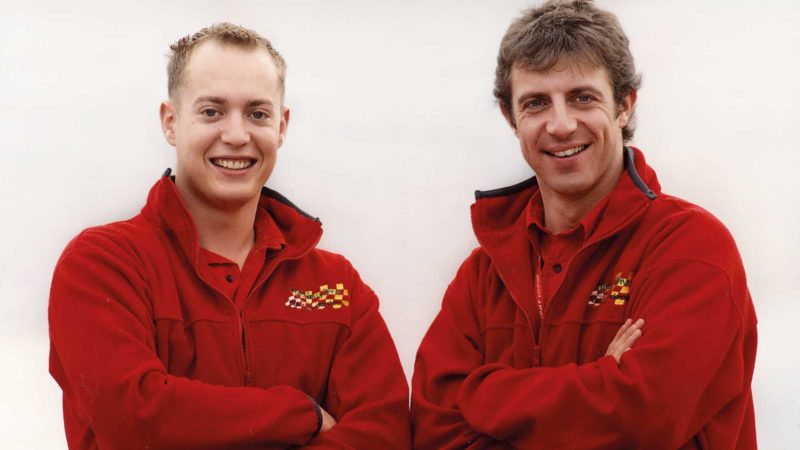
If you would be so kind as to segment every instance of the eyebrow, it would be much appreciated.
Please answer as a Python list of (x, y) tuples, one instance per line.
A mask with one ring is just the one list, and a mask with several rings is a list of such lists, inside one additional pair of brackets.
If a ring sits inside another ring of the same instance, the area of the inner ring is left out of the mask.
[(599, 90), (592, 86), (587, 85), (585, 86), (580, 86), (572, 89), (568, 91), (568, 95), (573, 95), (584, 92), (588, 92), (598, 97), (603, 97), (603, 93)]
[[(201, 96), (196, 99), (194, 103), (195, 104), (206, 102), (215, 103), (213, 104), (224, 105), (228, 103), (224, 98), (216, 96)], [(256, 99), (248, 102), (246, 107), (250, 108), (258, 106), (265, 106), (271, 108), (273, 104), (272, 100), (266, 99)]]

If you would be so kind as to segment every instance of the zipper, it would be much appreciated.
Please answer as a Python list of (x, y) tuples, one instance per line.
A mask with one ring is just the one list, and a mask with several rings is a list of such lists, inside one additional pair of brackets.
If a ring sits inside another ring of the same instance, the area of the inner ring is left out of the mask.
[[(245, 386), (250, 386), (252, 382), (252, 374), (250, 369), (249, 360), (247, 356), (247, 341), (244, 315), (248, 304), (252, 297), (254, 292), (264, 285), (273, 272), (278, 263), (301, 258), (315, 248), (321, 239), (323, 233), (320, 233), (313, 244), (306, 250), (300, 254), (285, 258), (281, 261), (274, 263), (273, 267), (269, 268), (253, 286), (244, 301), (240, 312), (236, 311), (238, 321), (240, 336), (240, 346), (243, 364), (243, 379)], [(235, 311), (235, 307), (232, 302), (228, 303), (232, 306)], [(265, 264), (269, 264), (268, 260)]]
[(244, 369), (243, 373), (244, 377), (244, 386), (251, 386), (251, 374), (248, 360), (246, 350), (246, 337), (245, 333), (244, 324), (243, 314), (237, 314), (240, 333), (240, 346), (242, 358)]
[[(252, 293), (263, 285), (274, 270), (274, 267), (255, 283), (243, 304), (241, 311), (237, 310), (233, 302), (229, 300), (227, 302), (237, 317), (237, 324), (240, 337), (239, 348), (242, 357), (243, 381), (245, 386), (251, 385), (252, 381), (252, 376), (249, 363), (247, 356), (247, 342), (244, 315), (245, 309), (249, 301), (252, 297)], [(187, 209), (174, 183), (170, 182), (169, 185), (181, 205), (188, 216), (192, 246), (194, 250), (191, 260), (196, 274), (204, 283), (219, 294), (225, 297), (225, 294), (203, 277), (199, 268), (199, 255), (196, 249), (199, 248), (199, 234), (193, 220), (189, 214)], [(285, 258), (285, 261), (301, 258), (315, 248), (321, 239), (322, 235), (322, 229), (313, 244), (300, 254)], [(301, 211), (302, 215), (308, 216)]]
[[(563, 281), (557, 290), (551, 297), (551, 301), (546, 302), (541, 313), (539, 327), (534, 334), (533, 324), (526, 310), (508, 288), (508, 284), (504, 278), (497, 265), (495, 264), (496, 271), (500, 279), (507, 288), (509, 295), (520, 310), (522, 310), (527, 322), (534, 361), (534, 367), (541, 366), (541, 349), (547, 333), (544, 325), (548, 316), (549, 307), (553, 299), (557, 298), (562, 288), (565, 283)], [(604, 241), (609, 238), (618, 234), (643, 214), (643, 210), (650, 206), (648, 204), (636, 211), (619, 224), (612, 230), (608, 230), (603, 234), (585, 243), (575, 254), (569, 264), (572, 265), (578, 261), (580, 255), (586, 252), (590, 248)], [(488, 249), (481, 240), (475, 228), (475, 220), (474, 213), (471, 208), (470, 219), (473, 231), (482, 248), (489, 253)], [(652, 200), (655, 195), (649, 188), (645, 191), (636, 181), (637, 178), (641, 181), (637, 174), (634, 178), (628, 169), (628, 173), (634, 180), (634, 184)], [(476, 203), (483, 197), (476, 196)], [(541, 255), (538, 260), (541, 264)], [(508, 195), (499, 193), (495, 195)], [(642, 182), (642, 186), (647, 186)], [(527, 183), (527, 181), (520, 184)]]
[[(580, 255), (612, 235), (612, 233), (607, 233), (607, 234), (597, 239), (590, 242), (584, 246), (578, 249), (573, 257), (569, 262), (568, 266), (572, 266), (577, 262), (579, 262)], [(546, 303), (542, 317), (547, 317), (547, 313), (552, 302), (552, 299), (556, 298), (566, 283), (567, 282), (566, 277), (569, 273), (569, 270), (565, 270), (565, 274), (565, 278), (551, 297), (551, 301)], [(539, 343), (543, 342), (547, 332), (540, 327)], [(544, 323), (544, 318), (542, 320)]]

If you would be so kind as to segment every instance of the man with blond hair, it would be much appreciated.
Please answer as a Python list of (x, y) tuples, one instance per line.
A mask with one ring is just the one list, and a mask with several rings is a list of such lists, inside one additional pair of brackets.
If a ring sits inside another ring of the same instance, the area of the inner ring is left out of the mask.
[(419, 348), (412, 384), (412, 418), (415, 449), (473, 448), (574, 449), (755, 449), (756, 443), (751, 385), (756, 348), (756, 319), (741, 260), (731, 235), (710, 213), (688, 202), (662, 193), (655, 173), (640, 150), (626, 145), (633, 136), (632, 117), (640, 83), (624, 32), (613, 15), (594, 6), (589, 0), (553, 0), (524, 12), (508, 29), (498, 53), (494, 95), (536, 177), (508, 188), (477, 192), (472, 209), (472, 224), (480, 246), (466, 259), (448, 288), (439, 313)]
[(85, 230), (68, 244), (55, 269), (49, 307), (51, 342), (50, 371), (62, 389), (66, 439), (71, 449), (257, 449), (302, 446), (309, 448), (409, 448), (408, 387), (392, 340), (379, 313), (377, 297), (344, 257), (315, 248), (322, 234), (321, 223), (266, 186), (286, 134), (290, 113), (284, 102), (285, 61), (268, 41), (251, 30), (222, 22), (174, 43), (168, 67), (169, 99), (160, 105), (161, 126), (166, 140), (177, 149), (176, 173), (169, 170), (155, 183), (140, 214), (131, 219)]

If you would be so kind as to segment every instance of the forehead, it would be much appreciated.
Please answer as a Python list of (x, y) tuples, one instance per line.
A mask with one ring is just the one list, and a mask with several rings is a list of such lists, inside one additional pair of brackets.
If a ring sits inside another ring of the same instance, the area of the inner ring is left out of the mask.
[(194, 97), (204, 95), (213, 95), (223, 97), (259, 96), (280, 97), (278, 70), (270, 55), (262, 49), (257, 47), (250, 49), (211, 41), (198, 45), (191, 54), (180, 84), (181, 96)]
[(516, 98), (529, 92), (534, 91), (546, 94), (551, 93), (567, 92), (582, 87), (586, 87), (603, 92), (612, 92), (611, 81), (607, 70), (603, 67), (584, 60), (569, 58), (559, 60), (549, 69), (542, 71), (527, 70), (523, 65), (515, 64), (511, 70), (510, 77), (512, 92), (512, 96)]

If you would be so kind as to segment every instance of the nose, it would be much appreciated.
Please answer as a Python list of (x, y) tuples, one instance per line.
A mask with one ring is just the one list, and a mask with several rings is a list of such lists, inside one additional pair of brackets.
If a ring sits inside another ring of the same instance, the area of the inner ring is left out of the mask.
[(548, 119), (546, 129), (547, 133), (555, 137), (562, 139), (569, 137), (577, 128), (577, 121), (565, 103), (559, 102), (554, 102), (550, 111), (550, 116)]
[(220, 137), (223, 142), (235, 148), (243, 146), (250, 141), (250, 134), (243, 119), (232, 113), (225, 122), (221, 130)]

